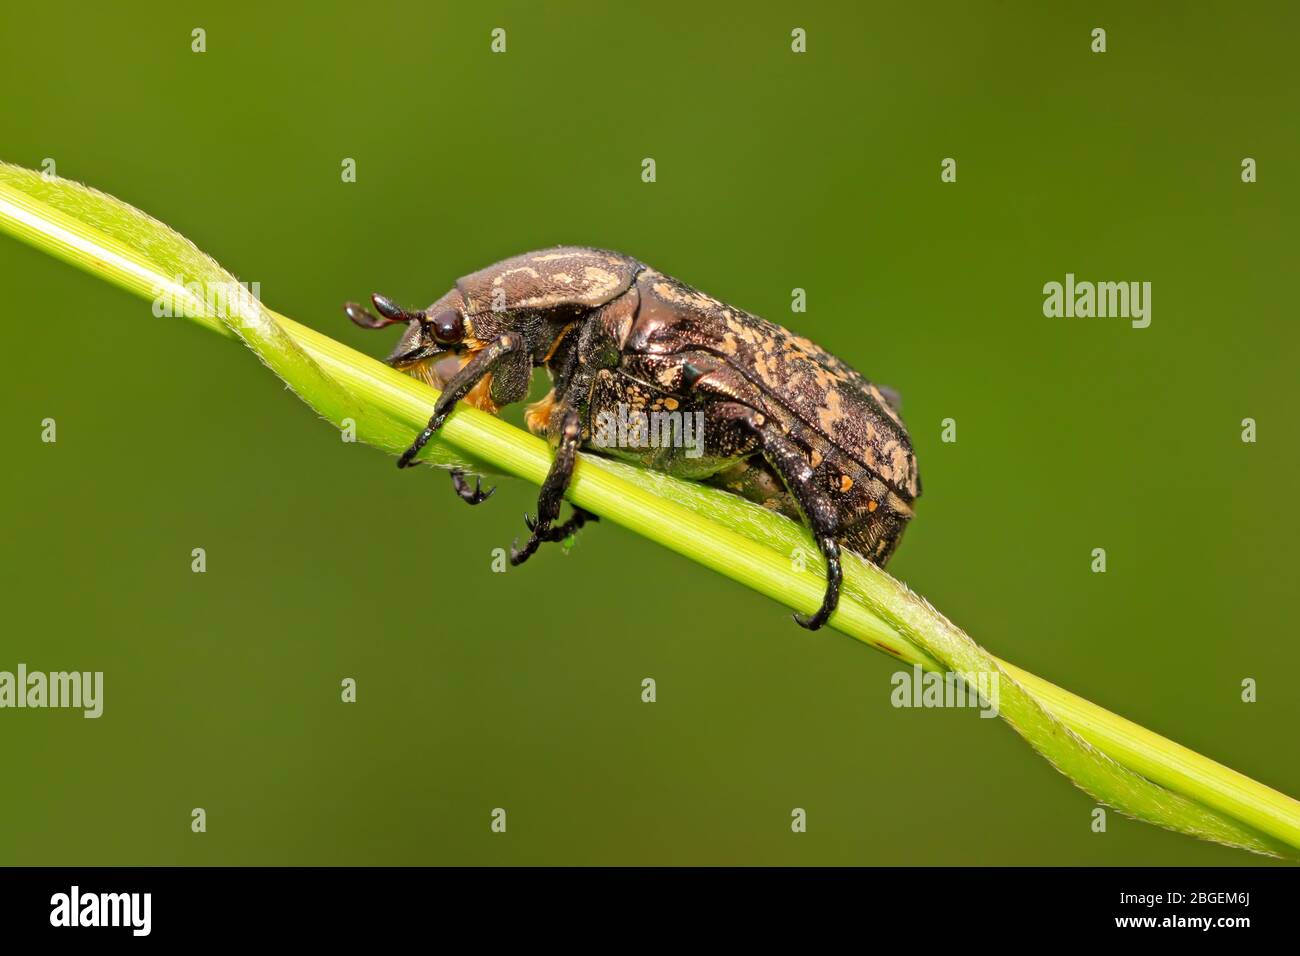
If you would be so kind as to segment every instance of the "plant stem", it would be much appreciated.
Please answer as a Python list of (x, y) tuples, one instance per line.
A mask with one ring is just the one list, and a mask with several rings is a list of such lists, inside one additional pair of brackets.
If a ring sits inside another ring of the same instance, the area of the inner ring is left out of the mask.
[[(997, 675), (1000, 713), (1032, 746), (1089, 794), (1129, 815), (1182, 832), (1262, 853), (1295, 856), (1300, 847), (1300, 803), (996, 658), (894, 578), (851, 553), (846, 553), (844, 594), (830, 625), (854, 638), (928, 670)], [(225, 270), (173, 230), (120, 201), (76, 184), (0, 163), (0, 229), (147, 299), (163, 296), (184, 303), (187, 316), (216, 332), (240, 339), (320, 415), (337, 427), (354, 424), (358, 438), (391, 453), (399, 453), (428, 418), (437, 393), (423, 384), (256, 303), (235, 316), (213, 312), (201, 290), (236, 282)], [(583, 454), (567, 497), (574, 502), (801, 612), (817, 608), (824, 588), (824, 568), (805, 528), (723, 491)], [(430, 463), (500, 471), (540, 485), (552, 458), (545, 442), (489, 415), (462, 405), (420, 456)], [(801, 570), (791, 559), (796, 550), (807, 557)]]

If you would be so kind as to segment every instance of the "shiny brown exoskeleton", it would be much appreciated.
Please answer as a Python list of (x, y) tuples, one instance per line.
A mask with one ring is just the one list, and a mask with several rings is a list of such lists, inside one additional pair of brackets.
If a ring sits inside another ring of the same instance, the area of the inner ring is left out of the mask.
[[(382, 295), (371, 297), (380, 318), (354, 303), (344, 307), (350, 319), (370, 329), (406, 321), (407, 330), (386, 362), (443, 390), (429, 423), (397, 463), (407, 468), (462, 398), (489, 412), (526, 398), (534, 367), (546, 366), (554, 386), (549, 394), (526, 411), (529, 430), (549, 438), (557, 454), (540, 492), (537, 519), (527, 519), (530, 536), (523, 549), (512, 548), (512, 564), (524, 562), (543, 542), (562, 540), (595, 516), (579, 508), (563, 525), (556, 522), (580, 446), (721, 487), (807, 523), (827, 561), (827, 589), (819, 611), (795, 619), (810, 630), (822, 626), (838, 604), (841, 543), (882, 567), (896, 547), (922, 488), (909, 436), (890, 399), (857, 372), (813, 343), (771, 322), (731, 307), (622, 254), (589, 248), (559, 247), (513, 257), (465, 277), (423, 312), (407, 312)], [(702, 426), (694, 447), (594, 441), (594, 424), (629, 416), (689, 415)], [(453, 471), (453, 484), (462, 498), (474, 505), (491, 495)]]

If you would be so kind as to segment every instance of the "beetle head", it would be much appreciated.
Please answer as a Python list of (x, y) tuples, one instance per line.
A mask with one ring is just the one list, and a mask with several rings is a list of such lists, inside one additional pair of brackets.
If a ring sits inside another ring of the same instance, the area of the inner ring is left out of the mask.
[(427, 309), (418, 311), (406, 311), (387, 296), (373, 294), (372, 299), (378, 317), (356, 303), (345, 304), (345, 312), (353, 322), (363, 327), (374, 329), (405, 322), (407, 329), (386, 361), (395, 368), (404, 369), (443, 354), (456, 355), (476, 349), (480, 344), (472, 336), (471, 324), (466, 316), (464, 299), (459, 291), (453, 289)]

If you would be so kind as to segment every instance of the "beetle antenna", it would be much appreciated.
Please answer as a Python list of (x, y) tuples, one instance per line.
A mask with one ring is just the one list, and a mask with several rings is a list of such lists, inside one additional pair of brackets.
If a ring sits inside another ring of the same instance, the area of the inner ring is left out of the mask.
[(392, 322), (409, 322), (415, 320), (423, 320), (426, 315), (424, 311), (408, 312), (400, 307), (388, 297), (375, 293), (371, 298), (375, 307), (382, 316)]
[(344, 307), (345, 314), (356, 324), (364, 328), (373, 329), (383, 328), (394, 323), (399, 320), (379, 318), (357, 303), (347, 303)]

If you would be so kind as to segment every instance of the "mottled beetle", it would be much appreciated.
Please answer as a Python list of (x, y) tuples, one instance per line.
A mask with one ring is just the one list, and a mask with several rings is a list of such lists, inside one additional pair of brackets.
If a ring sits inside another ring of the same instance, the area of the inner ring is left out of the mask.
[[(827, 588), (819, 611), (795, 619), (810, 630), (822, 626), (838, 604), (841, 543), (882, 567), (896, 547), (922, 488), (910, 440), (891, 399), (857, 372), (810, 341), (772, 323), (718, 301), (627, 256), (591, 248), (559, 247), (513, 257), (458, 280), (454, 288), (423, 311), (408, 312), (383, 295), (371, 296), (379, 318), (353, 302), (344, 311), (357, 324), (373, 329), (405, 321), (407, 330), (386, 362), (443, 390), (430, 421), (397, 463), (407, 468), (461, 399), (492, 413), (527, 396), (534, 368), (545, 365), (554, 387), (525, 413), (529, 430), (549, 439), (557, 454), (539, 495), (537, 519), (525, 518), (531, 535), (522, 549), (512, 548), (511, 564), (521, 564), (544, 542), (562, 540), (596, 516), (577, 507), (568, 522), (556, 523), (580, 446), (592, 447), (592, 424), (602, 412), (677, 410), (703, 414), (703, 452), (694, 458), (673, 447), (592, 449), (682, 477), (719, 486), (808, 524), (828, 564)], [(454, 489), (467, 503), (478, 504), (491, 494), (453, 470)]]

